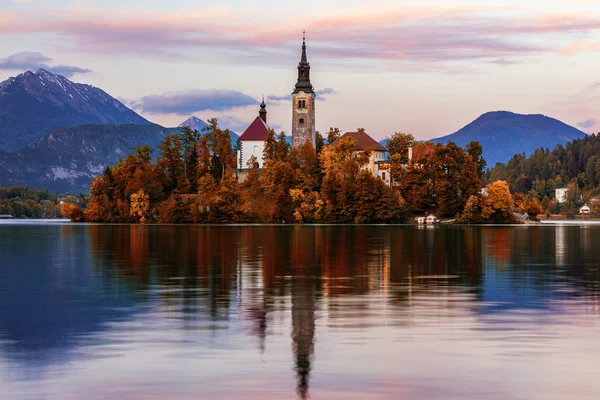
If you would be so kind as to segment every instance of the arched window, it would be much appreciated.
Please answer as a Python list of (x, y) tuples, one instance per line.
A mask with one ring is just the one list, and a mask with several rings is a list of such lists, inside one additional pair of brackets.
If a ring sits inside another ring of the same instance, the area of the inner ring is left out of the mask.
[(384, 180), (386, 180), (386, 175), (384, 171), (382, 174), (382, 180), (386, 181)]
[(258, 147), (256, 144), (253, 148), (253, 155), (259, 154), (258, 153)]
[(304, 124), (304, 119), (302, 118), (299, 119), (299, 123), (300, 125)]
[(298, 100), (298, 108), (300, 108), (301, 110), (302, 106), (302, 100)]

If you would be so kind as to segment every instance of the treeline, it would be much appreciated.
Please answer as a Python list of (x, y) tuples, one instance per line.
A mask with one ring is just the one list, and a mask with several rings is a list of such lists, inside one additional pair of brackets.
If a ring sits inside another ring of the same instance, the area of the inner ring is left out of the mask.
[[(342, 140), (335, 146), (323, 146), (323, 138), (319, 135), (318, 154), (310, 143), (299, 149), (291, 149), (283, 134), (277, 135), (271, 130), (265, 142), (264, 169), (253, 168), (256, 160), (250, 160), (245, 171), (236, 171), (236, 159), (228, 131), (222, 131), (214, 118), (204, 136), (185, 127), (180, 134), (168, 135), (160, 146), (156, 163), (152, 163), (151, 150), (148, 146), (141, 147), (114, 166), (108, 168), (91, 183), (90, 190), (92, 197), (85, 210), (69, 205), (62, 211), (73, 220), (93, 222), (158, 223), (225, 223), (248, 222), (283, 223), (296, 222), (359, 223), (393, 223), (405, 221), (406, 208), (401, 197), (381, 180), (362, 168), (368, 163), (369, 156), (366, 152), (355, 157), (352, 140)], [(238, 179), (237, 173), (245, 173), (243, 179)]]
[(16, 218), (32, 218), (36, 219), (61, 217), (57, 194), (51, 194), (46, 190), (39, 190), (22, 186), (15, 186), (7, 188), (0, 188), (0, 215), (10, 215)]
[[(515, 194), (518, 199), (529, 201), (534, 198), (539, 202), (544, 212), (553, 213), (575, 209), (582, 205), (590, 198), (600, 194), (600, 135), (593, 134), (563, 145), (559, 144), (551, 151), (547, 149), (538, 149), (531, 156), (515, 155), (507, 164), (498, 164), (487, 172), (487, 179), (492, 182), (498, 180), (505, 180), (509, 185), (510, 191)], [(568, 188), (566, 205), (561, 208), (555, 198), (555, 188)]]
[[(401, 223), (412, 213), (436, 210), (443, 216), (455, 216), (463, 211), (469, 198), (480, 192), (485, 162), (481, 157), (482, 147), (474, 141), (465, 150), (452, 143), (446, 145), (418, 144), (410, 134), (395, 134), (388, 143), (391, 157), (389, 168), (394, 182), (389, 186), (370, 172), (368, 167), (373, 161), (370, 150), (356, 151), (352, 138), (342, 138), (339, 129), (331, 128), (326, 138), (317, 132), (316, 150), (310, 143), (300, 148), (290, 148), (284, 133), (277, 135), (272, 129), (265, 141), (264, 168), (256, 169), (256, 159), (250, 159), (245, 170), (237, 170), (235, 151), (230, 142), (229, 132), (219, 129), (216, 119), (211, 119), (204, 135), (185, 127), (180, 134), (168, 135), (160, 146), (156, 162), (152, 163), (152, 150), (146, 145), (95, 178), (90, 186), (91, 198), (85, 209), (67, 204), (62, 212), (74, 221), (121, 223), (231, 223), (250, 222), (275, 223)], [(412, 147), (426, 146), (411, 162), (407, 161), (408, 149)]]

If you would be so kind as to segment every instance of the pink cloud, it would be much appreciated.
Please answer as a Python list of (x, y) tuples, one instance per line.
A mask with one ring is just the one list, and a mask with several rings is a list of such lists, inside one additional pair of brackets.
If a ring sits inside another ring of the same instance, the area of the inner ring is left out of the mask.
[[(292, 53), (297, 51), (299, 32), (305, 27), (308, 31), (311, 56), (349, 61), (364, 60), (395, 60), (420, 64), (482, 59), (512, 61), (519, 56), (560, 50), (561, 43), (568, 41), (574, 35), (600, 33), (600, 17), (581, 14), (548, 14), (516, 17), (503, 14), (506, 8), (475, 6), (436, 7), (420, 6), (416, 7), (364, 9), (310, 20), (294, 18), (277, 22), (251, 23), (234, 19), (228, 10), (215, 10), (214, 16), (176, 13), (162, 15), (148, 11), (136, 12), (136, 18), (124, 17), (122, 12), (86, 9), (64, 10), (45, 8), (26, 17), (0, 14), (0, 33), (26, 34), (51, 33), (63, 35), (82, 51), (108, 53), (137, 53), (161, 56), (179, 56), (190, 48), (211, 48), (222, 52), (224, 57), (264, 62), (287, 61)], [(600, 48), (600, 44), (576, 42), (561, 51), (564, 55)]]
[(562, 50), (560, 54), (567, 55), (574, 55), (582, 52), (589, 51), (600, 51), (600, 42), (594, 43), (575, 42), (570, 45)]

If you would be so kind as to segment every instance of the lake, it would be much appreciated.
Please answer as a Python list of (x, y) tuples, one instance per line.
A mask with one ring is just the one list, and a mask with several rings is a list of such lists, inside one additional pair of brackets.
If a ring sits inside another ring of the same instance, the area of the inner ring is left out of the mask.
[(432, 226), (152, 226), (15, 223), (0, 223), (0, 399), (247, 399), (444, 399), (600, 399), (600, 226)]

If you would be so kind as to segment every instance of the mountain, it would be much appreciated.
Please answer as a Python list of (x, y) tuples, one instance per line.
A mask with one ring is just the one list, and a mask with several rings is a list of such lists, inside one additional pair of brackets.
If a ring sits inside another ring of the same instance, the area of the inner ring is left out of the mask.
[(497, 111), (484, 114), (463, 128), (450, 135), (430, 140), (435, 143), (445, 143), (451, 140), (460, 146), (464, 146), (473, 141), (478, 141), (483, 148), (483, 155), (489, 167), (493, 167), (498, 162), (506, 162), (516, 154), (524, 153), (528, 155), (538, 148), (547, 148), (552, 149), (558, 144), (564, 144), (573, 140), (585, 137), (585, 133), (558, 120), (542, 115), (524, 115), (503, 111)]
[(102, 90), (90, 85), (75, 83), (62, 76), (53, 74), (45, 70), (41, 69), (34, 73), (29, 71), (0, 83), (0, 150), (14, 150), (29, 145), (38, 138), (49, 133), (56, 128), (87, 124), (128, 124), (147, 125), (151, 123)]
[[(209, 127), (208, 123), (194, 116), (192, 116), (180, 124), (177, 128), (189, 127), (193, 130), (197, 130), (199, 133), (203, 134), (204, 129)], [(235, 146), (237, 141), (239, 138), (238, 134), (230, 130), (230, 139), (232, 146)]]
[(194, 116), (192, 116), (178, 126), (179, 128), (188, 127), (199, 132), (201, 132), (205, 129), (209, 127), (208, 123)]
[(108, 166), (115, 164), (120, 158), (124, 158), (138, 146), (147, 144), (155, 150), (166, 135), (179, 132), (178, 128), (167, 129), (156, 125), (83, 125), (57, 129), (26, 147), (13, 152), (0, 151), (0, 188), (19, 184), (49, 190), (53, 192), (68, 193), (88, 192), (91, 179), (101, 173)]

